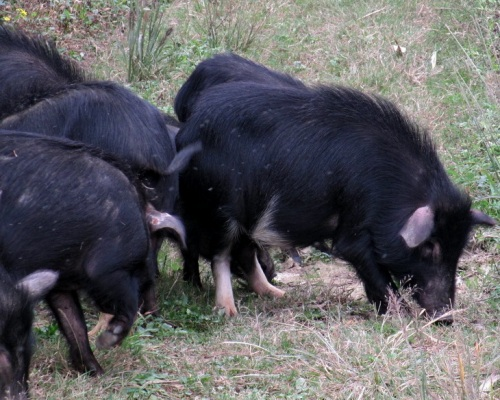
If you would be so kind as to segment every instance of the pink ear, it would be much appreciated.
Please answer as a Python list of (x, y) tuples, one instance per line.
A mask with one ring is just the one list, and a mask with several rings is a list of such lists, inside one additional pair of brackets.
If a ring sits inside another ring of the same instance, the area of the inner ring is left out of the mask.
[(36, 301), (44, 297), (55, 285), (59, 276), (59, 272), (51, 270), (39, 270), (35, 272), (28, 275), (22, 279), (16, 284), (16, 288), (25, 291), (31, 301)]
[(473, 225), (474, 224), (479, 224), (492, 226), (496, 225), (496, 221), (494, 219), (489, 216), (478, 210), (473, 209), (470, 211), (472, 218)]
[(399, 233), (405, 241), (408, 247), (412, 248), (416, 247), (429, 238), (434, 226), (434, 213), (428, 205), (417, 209), (409, 218), (404, 226)]
[(149, 226), (152, 232), (162, 229), (166, 229), (176, 234), (179, 240), (182, 247), (186, 248), (186, 236), (185, 229), (184, 225), (180, 219), (176, 217), (165, 212), (160, 212), (155, 209), (152, 205), (148, 203), (146, 210), (146, 218), (149, 224)]

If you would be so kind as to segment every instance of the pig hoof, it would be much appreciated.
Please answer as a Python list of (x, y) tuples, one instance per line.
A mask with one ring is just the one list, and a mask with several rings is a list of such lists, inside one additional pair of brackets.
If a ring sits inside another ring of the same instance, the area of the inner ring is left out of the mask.
[(72, 362), (72, 366), (81, 373), (87, 373), (92, 376), (96, 376), (103, 375), (104, 371), (92, 354), (90, 354), (84, 359), (82, 359), (80, 354), (75, 355), (70, 353), (71, 358)]
[(225, 308), (225, 315), (228, 317), (233, 317), (237, 315), (238, 313), (235, 307), (231, 307), (229, 308)]
[(95, 365), (94, 365), (89, 368), (87, 368), (87, 370), (91, 376), (100, 376), (104, 374), (104, 370), (102, 368), (99, 364)]
[(237, 315), (238, 314), (237, 310), (235, 306), (227, 306), (221, 305), (217, 305), (214, 307), (214, 311), (219, 315), (220, 315), (224, 314), (227, 317), (233, 317)]
[(116, 345), (121, 341), (122, 337), (122, 336), (114, 333), (108, 330), (107, 330), (103, 332), (102, 332), (98, 338), (97, 337), (96, 344), (97, 348), (101, 349), (105, 349), (110, 348)]
[(285, 296), (286, 292), (275, 287), (272, 287), (272, 288), (269, 293), (272, 296), (276, 298), (280, 298), (284, 296)]

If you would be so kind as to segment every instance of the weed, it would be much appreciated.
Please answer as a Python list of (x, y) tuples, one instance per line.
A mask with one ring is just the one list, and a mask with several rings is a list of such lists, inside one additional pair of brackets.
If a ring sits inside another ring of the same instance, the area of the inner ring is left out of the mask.
[(163, 318), (174, 326), (189, 330), (194, 330), (198, 332), (209, 331), (213, 330), (215, 326), (220, 325), (224, 322), (224, 315), (221, 313), (214, 313), (211, 306), (199, 305), (184, 293), (179, 296), (170, 296), (171, 298), (164, 300), (161, 306), (162, 314)]
[(146, 399), (153, 400), (165, 398), (168, 394), (165, 389), (162, 388), (162, 384), (169, 381), (168, 374), (160, 374), (152, 372), (144, 372), (138, 374), (131, 379), (132, 387), (126, 388), (125, 393), (128, 399)]
[(0, 7), (1, 6), (6, 8), (0, 11), (0, 25), (5, 23), (14, 24), (18, 22), (26, 19), (28, 15), (27, 11), (23, 8), (19, 7), (5, 7), (7, 5), (4, 3), (0, 3)]
[(53, 322), (53, 323), (34, 328), (34, 331), (37, 337), (42, 338), (45, 340), (51, 339), (57, 336), (58, 336), (59, 332), (57, 323)]
[(267, 18), (270, 8), (265, 2), (260, 1), (240, 2), (236, 2), (229, 0), (196, 0), (194, 3), (194, 9), (196, 16), (193, 21), (196, 32), (206, 39), (210, 47), (214, 49), (221, 49), (235, 51), (247, 51), (255, 41), (267, 22)]
[(148, 2), (141, 0), (133, 0), (129, 14), (128, 23), (127, 76), (127, 80), (130, 82), (138, 80), (150, 79), (158, 75), (163, 69), (168, 55), (165, 51), (168, 40), (173, 30), (165, 27), (163, 4), (159, 0)]
[(472, 155), (469, 149), (465, 149), (459, 153), (454, 153), (453, 158), (458, 159), (455, 165), (463, 165), (459, 179), (463, 181), (466, 176), (465, 186), (475, 188), (481, 208), (497, 218), (500, 216), (500, 100), (493, 93), (500, 89), (500, 79), (487, 78), (497, 68), (500, 60), (499, 55), (493, 52), (495, 41), (489, 25), (480, 24), (477, 18), (472, 19), (472, 29), (480, 40), (478, 44), (465, 47), (455, 33), (450, 31), (451, 35), (466, 59), (464, 73), (458, 70), (464, 66), (455, 65), (454, 72), (456, 86), (459, 90), (455, 95), (460, 96), (457, 100), (467, 108), (468, 119), (459, 124), (460, 130), (471, 134), (478, 138), (474, 154), (483, 154), (483, 159), (479, 160)]

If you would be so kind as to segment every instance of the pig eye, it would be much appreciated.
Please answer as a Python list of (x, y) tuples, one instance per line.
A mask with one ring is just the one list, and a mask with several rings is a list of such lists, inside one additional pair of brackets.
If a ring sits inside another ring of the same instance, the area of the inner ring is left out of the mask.
[(421, 254), (422, 258), (427, 259), (431, 258), (432, 257), (433, 249), (433, 244), (429, 242), (427, 242), (423, 244), (421, 250)]
[(424, 243), (421, 248), (421, 254), (422, 258), (428, 260), (432, 260), (432, 262), (436, 263), (440, 262), (441, 258), (441, 249), (439, 243), (438, 243), (434, 241), (429, 241), (425, 243)]

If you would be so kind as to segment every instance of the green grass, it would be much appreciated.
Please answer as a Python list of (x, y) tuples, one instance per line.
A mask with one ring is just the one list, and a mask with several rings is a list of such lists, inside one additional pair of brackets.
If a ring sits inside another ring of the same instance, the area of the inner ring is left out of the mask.
[[(456, 323), (450, 327), (435, 326), (418, 317), (416, 308), (379, 317), (365, 299), (356, 294), (361, 289), (346, 265), (339, 265), (330, 276), (323, 273), (335, 261), (316, 251), (304, 256), (306, 266), (292, 268), (277, 255), (278, 271), (301, 275), (298, 281), (278, 284), (288, 293), (282, 300), (259, 298), (234, 281), (239, 317), (228, 320), (213, 310), (214, 296), (209, 267), (203, 263), (204, 291), (199, 291), (182, 282), (180, 256), (170, 247), (166, 247), (158, 287), (159, 317), (139, 317), (132, 333), (119, 348), (95, 353), (107, 373), (98, 379), (76, 374), (67, 363), (66, 345), (45, 308), (37, 309), (37, 345), (31, 376), (31, 394), (34, 399), (273, 399), (500, 399), (498, 320), (500, 309), (500, 232), (498, 228), (476, 230), (459, 266), (460, 283), (457, 294)], [(452, 179), (471, 194), (475, 206), (500, 220), (500, 51), (498, 2), (486, 0), (388, 1), (305, 0), (273, 2), (184, 1), (161, 1), (164, 29), (174, 28), (158, 54), (162, 62), (138, 80), (131, 81), (129, 87), (164, 111), (171, 112), (174, 95), (199, 61), (221, 51), (230, 50), (310, 83), (343, 84), (382, 94), (399, 104), (409, 115), (431, 131), (442, 159)], [(0, 15), (29, 30), (42, 32), (58, 39), (58, 48), (104, 78), (126, 82), (127, 62), (122, 53), (127, 44), (128, 1), (82, 1), (43, 2), (25, 1), (7, 2)], [(93, 306), (85, 305), (89, 327), (98, 319)], [(402, 55), (393, 51), (394, 44), (407, 48)], [(24, 18), (17, 9), (27, 10)]]
[(162, 72), (167, 66), (168, 53), (165, 50), (170, 36), (172, 32), (172, 28), (166, 26), (165, 19), (165, 10), (160, 1), (152, 1), (147, 2), (140, 0), (133, 0), (131, 3), (128, 21), (128, 45), (126, 50), (127, 60), (127, 82), (140, 81), (153, 78)]

